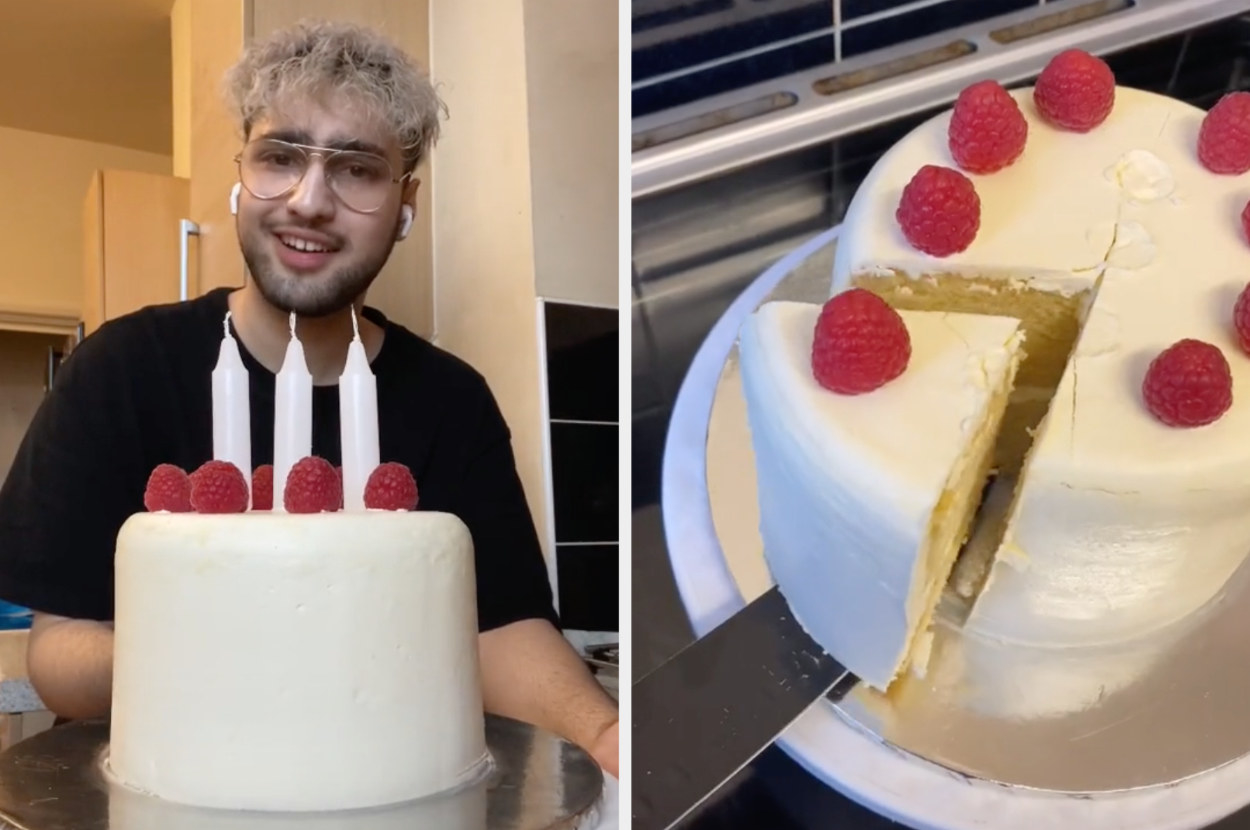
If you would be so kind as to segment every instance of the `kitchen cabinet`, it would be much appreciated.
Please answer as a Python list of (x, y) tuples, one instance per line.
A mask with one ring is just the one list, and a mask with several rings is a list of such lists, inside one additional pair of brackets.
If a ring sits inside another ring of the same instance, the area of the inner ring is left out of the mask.
[[(219, 287), (243, 285), (246, 273), (229, 208), (229, 193), (238, 178), (234, 158), (244, 139), (222, 95), (222, 79), (246, 42), (306, 18), (341, 19), (381, 27), (421, 63), (428, 64), (429, 16), (426, 2), (401, 3), (388, 0), (176, 0), (171, 16), (175, 107), (175, 172), (190, 179), (189, 216), (199, 227), (195, 250), (197, 264), (193, 295)], [(399, 323), (428, 338), (433, 332), (433, 293), (430, 206), (431, 177), (428, 163), (416, 172), (422, 183), (418, 196), (416, 220), (411, 234), (394, 248), (390, 259), (371, 289), (367, 301)]]
[(188, 214), (189, 183), (185, 178), (122, 170), (105, 170), (94, 173), (83, 204), (83, 286), (82, 319), (84, 336), (94, 331), (104, 322), (147, 305), (175, 302), (190, 295), (195, 275), (190, 270), (191, 260), (182, 256), (181, 220)]
[[(488, 380), (511, 429), (519, 473), (544, 544), (551, 581), (572, 625), (615, 628), (615, 601), (619, 531), (616, 512), (604, 507), (617, 497), (618, 462), (617, 389), (616, 328), (619, 275), (617, 192), (617, 6), (576, 0), (432, 0), (431, 69), (451, 112), (435, 161), (434, 234), (437, 344), (471, 362)], [(610, 392), (599, 391), (591, 413), (562, 414), (560, 396), (568, 378), (548, 388), (543, 379), (561, 375), (560, 352), (581, 341), (589, 330), (611, 346), (606, 358), (599, 353), (587, 369), (610, 380)], [(579, 465), (577, 460), (594, 457), (600, 464)]]

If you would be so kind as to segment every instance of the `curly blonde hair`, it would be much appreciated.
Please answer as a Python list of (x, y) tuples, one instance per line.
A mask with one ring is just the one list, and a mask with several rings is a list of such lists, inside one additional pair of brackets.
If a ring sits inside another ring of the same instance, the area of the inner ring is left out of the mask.
[(335, 93), (347, 93), (364, 108), (366, 114), (382, 118), (396, 132), (403, 154), (405, 172), (411, 172), (435, 145), (440, 131), (440, 117), (447, 112), (427, 74), (397, 45), (373, 29), (343, 21), (304, 20), (249, 45), (237, 63), (228, 72), (225, 79), (227, 95), (246, 138), (255, 122), (284, 102)]

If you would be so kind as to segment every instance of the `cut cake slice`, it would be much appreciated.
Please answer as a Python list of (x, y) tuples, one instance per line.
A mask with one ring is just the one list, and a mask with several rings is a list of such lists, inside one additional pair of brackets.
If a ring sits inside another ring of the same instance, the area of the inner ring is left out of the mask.
[(840, 395), (824, 389), (812, 375), (811, 352), (820, 305), (773, 301), (755, 311), (740, 334), (740, 366), (755, 459), (765, 557), (773, 578), (807, 632), (862, 681), (883, 691), (908, 667), (922, 673), (927, 657), (931, 618), (977, 509), (992, 464), (995, 443), (1022, 353), (1023, 334), (1016, 319), (959, 313), (899, 311), (911, 337), (911, 359), (903, 375), (865, 395)]

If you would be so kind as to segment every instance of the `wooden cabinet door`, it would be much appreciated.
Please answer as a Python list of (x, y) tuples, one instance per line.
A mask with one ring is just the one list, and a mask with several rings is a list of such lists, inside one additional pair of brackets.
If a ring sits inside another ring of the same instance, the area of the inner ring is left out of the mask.
[[(88, 334), (106, 321), (151, 304), (175, 302), (182, 299), (182, 267), (180, 223), (188, 214), (189, 182), (184, 178), (118, 170), (96, 171), (89, 186), (84, 206), (84, 279), (83, 316), (84, 334)], [(195, 273), (185, 276), (189, 285), (194, 285)], [(189, 239), (189, 250), (193, 252), (197, 241)], [(188, 256), (188, 266), (194, 265), (195, 256)]]
[(198, 277), (192, 288), (193, 297), (220, 287), (238, 287), (244, 284), (246, 271), (229, 205), (229, 192), (238, 178), (234, 158), (241, 146), (241, 136), (223, 96), (223, 76), (240, 55), (250, 28), (251, 0), (177, 0), (175, 24), (185, 27), (174, 40), (187, 53), (174, 55), (174, 61), (182, 64), (188, 88), (175, 92), (189, 97), (189, 106), (180, 110), (186, 122), (175, 126), (175, 140), (187, 142), (177, 155), (187, 154), (187, 174), (190, 179), (190, 218), (199, 226), (197, 250)]

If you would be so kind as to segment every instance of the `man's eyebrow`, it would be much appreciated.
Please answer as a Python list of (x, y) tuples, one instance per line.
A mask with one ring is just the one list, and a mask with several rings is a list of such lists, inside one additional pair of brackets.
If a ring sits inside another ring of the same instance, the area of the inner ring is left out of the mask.
[(370, 153), (384, 157), (386, 156), (385, 149), (374, 143), (358, 139), (332, 139), (324, 144), (320, 144), (314, 141), (312, 135), (306, 131), (295, 129), (277, 129), (260, 134), (257, 138), (278, 140), (296, 144), (324, 147), (328, 149), (356, 151)]

